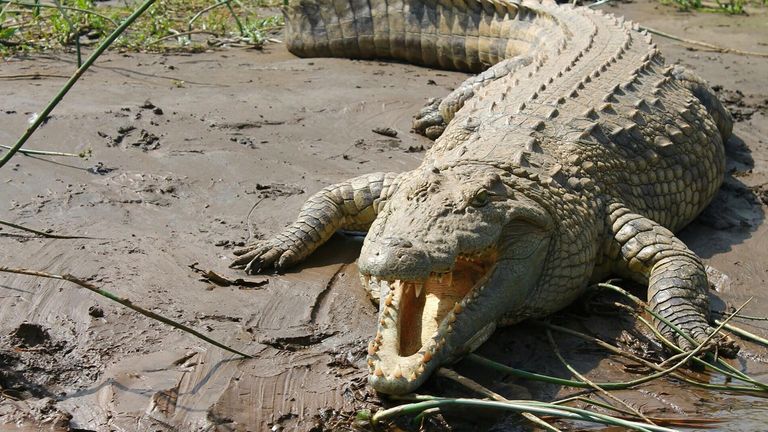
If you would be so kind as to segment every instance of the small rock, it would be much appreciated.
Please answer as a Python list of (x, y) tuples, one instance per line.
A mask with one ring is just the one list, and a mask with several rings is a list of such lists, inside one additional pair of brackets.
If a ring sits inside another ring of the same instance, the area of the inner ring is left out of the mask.
[(102, 162), (98, 162), (98, 163), (91, 167), (87, 168), (87, 171), (93, 174), (101, 175), (105, 175), (117, 169), (118, 168), (114, 168), (106, 167)]
[(417, 145), (419, 146), (409, 146), (406, 150), (407, 153), (415, 153), (424, 151), (424, 147), (421, 145)]
[(95, 318), (100, 318), (104, 317), (104, 312), (102, 308), (96, 305), (94, 305), (89, 307), (88, 312), (89, 315)]
[(137, 128), (131, 125), (127, 125), (125, 126), (120, 126), (117, 131), (119, 135), (125, 135), (131, 132)]
[(381, 135), (394, 138), (395, 137), (397, 137), (398, 133), (397, 131), (391, 128), (387, 127), (377, 127), (371, 130), (373, 131), (373, 132)]

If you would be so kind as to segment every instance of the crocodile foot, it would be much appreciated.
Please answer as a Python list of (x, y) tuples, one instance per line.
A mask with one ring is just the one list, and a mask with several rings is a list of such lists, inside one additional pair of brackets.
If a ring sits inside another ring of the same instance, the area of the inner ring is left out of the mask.
[(433, 98), (428, 101), (427, 105), (418, 112), (414, 118), (413, 125), (413, 130), (418, 133), (427, 137), (433, 140), (437, 139), (443, 132), (445, 130), (446, 124), (440, 112), (439, 107), (442, 100), (438, 98)]
[(297, 261), (294, 251), (276, 239), (269, 239), (271, 240), (261, 241), (232, 252), (237, 257), (230, 265), (231, 268), (244, 268), (245, 272), (249, 274), (256, 274), (264, 271), (270, 268), (274, 268), (277, 271), (288, 267)]
[[(679, 328), (687, 334), (696, 344), (692, 343), (686, 338), (667, 327), (662, 333), (665, 338), (674, 343), (684, 351), (690, 351), (694, 349), (708, 338), (715, 330), (713, 327), (702, 325), (697, 322), (679, 325)], [(738, 345), (733, 339), (721, 332), (710, 339), (706, 344), (704, 348), (705, 351), (714, 352), (723, 357), (728, 358), (735, 358), (740, 349)]]

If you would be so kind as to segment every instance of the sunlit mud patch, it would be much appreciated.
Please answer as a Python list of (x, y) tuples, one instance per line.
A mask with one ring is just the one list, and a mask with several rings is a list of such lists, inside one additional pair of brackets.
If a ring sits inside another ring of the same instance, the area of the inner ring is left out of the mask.
[(453, 271), (444, 273), (433, 273), (425, 282), (403, 281), (394, 284), (395, 290), (401, 290), (399, 309), (399, 338), (398, 355), (406, 357), (418, 352), (437, 332), (439, 325), (457, 305), (460, 301), (466, 297), (491, 268), (495, 258), (492, 253), (472, 258), (461, 256), (457, 259)]

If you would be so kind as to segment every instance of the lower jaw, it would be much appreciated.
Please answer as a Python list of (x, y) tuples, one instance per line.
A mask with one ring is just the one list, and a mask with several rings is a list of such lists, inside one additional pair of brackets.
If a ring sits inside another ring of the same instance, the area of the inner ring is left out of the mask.
[[(373, 355), (368, 357), (369, 365), (372, 369), (368, 380), (370, 385), (378, 392), (397, 395), (412, 392), (419, 387), (430, 377), (433, 372), (443, 365), (452, 363), (459, 360), (468, 353), (472, 352), (490, 338), (497, 326), (497, 322), (491, 322), (483, 327), (467, 340), (461, 347), (444, 347), (432, 355), (428, 362), (423, 362), (418, 354), (408, 357), (401, 357), (394, 351), (383, 350), (376, 355), (376, 361), (372, 360)], [(381, 370), (380, 363), (387, 363), (391, 370), (394, 363), (394, 370), (399, 371), (392, 374), (376, 373)]]
[(369, 375), (368, 381), (370, 386), (378, 392), (381, 393), (393, 395), (400, 395), (412, 392), (422, 385), (431, 374), (433, 372), (429, 370), (412, 380), (409, 380), (404, 378), (394, 379), (390, 377), (380, 377), (373, 374)]

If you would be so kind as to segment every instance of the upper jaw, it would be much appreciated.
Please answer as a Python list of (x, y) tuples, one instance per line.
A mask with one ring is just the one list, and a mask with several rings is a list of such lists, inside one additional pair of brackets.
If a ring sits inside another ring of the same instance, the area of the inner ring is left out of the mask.
[(489, 249), (477, 254), (460, 256), (455, 261), (454, 268), (447, 272), (433, 273), (426, 279), (393, 279), (361, 274), (366, 284), (380, 291), (380, 309), (378, 331), (368, 348), (369, 381), (376, 390), (390, 394), (400, 394), (409, 392), (418, 387), (440, 365), (455, 360), (487, 339), (495, 327), (495, 321), (482, 322), (486, 317), (474, 313), (475, 303), (482, 294), (495, 269), (495, 252)]

